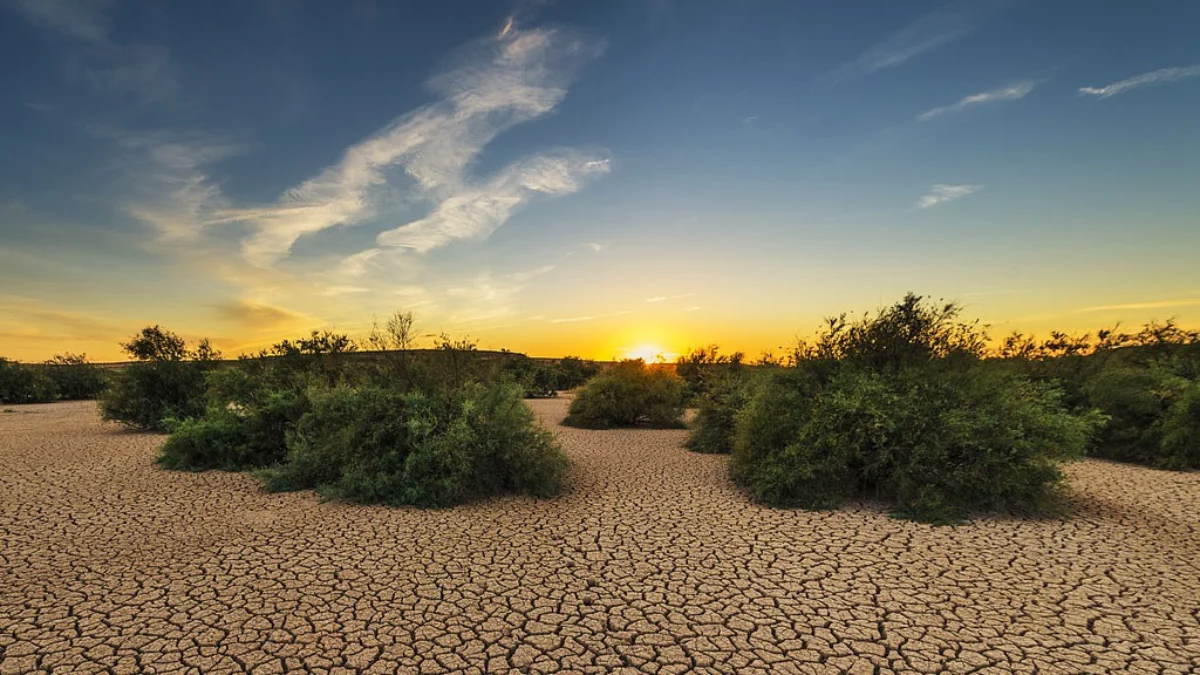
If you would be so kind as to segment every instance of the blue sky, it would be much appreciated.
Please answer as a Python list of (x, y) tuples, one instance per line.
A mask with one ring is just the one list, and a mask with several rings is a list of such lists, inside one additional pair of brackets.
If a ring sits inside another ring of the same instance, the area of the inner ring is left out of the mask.
[(549, 355), (621, 356), (650, 345), (669, 352), (712, 341), (752, 353), (787, 343), (829, 313), (866, 310), (912, 291), (963, 301), (971, 315), (994, 324), (993, 332), (1079, 330), (1173, 316), (1190, 325), (1200, 313), (1200, 169), (1200, 4), (1190, 1), (967, 0), (928, 2), (670, 2), (252, 2), (170, 3), (66, 0), (0, 0), (0, 355), (37, 360), (66, 349), (115, 358), (116, 341), (145, 323), (161, 323), (190, 336), (208, 335), (234, 354), (316, 326), (359, 332), (372, 317), (412, 308), (424, 329), (473, 336), (486, 345)]

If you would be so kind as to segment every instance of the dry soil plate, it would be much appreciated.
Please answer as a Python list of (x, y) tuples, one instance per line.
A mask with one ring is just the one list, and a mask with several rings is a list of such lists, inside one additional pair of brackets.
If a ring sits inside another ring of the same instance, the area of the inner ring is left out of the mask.
[(439, 512), (318, 503), (310, 494), (267, 495), (242, 474), (162, 472), (152, 462), (162, 436), (129, 433), (99, 421), (93, 403), (14, 406), (0, 418), (0, 673), (336, 672), (957, 673), (1200, 673), (1200, 477), (1090, 461), (1070, 468), (1079, 513), (1068, 521), (979, 520), (950, 529), (893, 520), (880, 510), (862, 506), (826, 513), (772, 510), (751, 505), (727, 483), (723, 458), (689, 454), (680, 431), (586, 431), (558, 428), (567, 400), (532, 401), (539, 416), (558, 433), (574, 464), (566, 494), (549, 501), (510, 497)]

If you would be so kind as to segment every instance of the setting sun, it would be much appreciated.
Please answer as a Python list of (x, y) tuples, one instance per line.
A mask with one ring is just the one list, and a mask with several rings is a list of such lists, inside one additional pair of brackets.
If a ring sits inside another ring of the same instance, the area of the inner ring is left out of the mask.
[(647, 363), (653, 363), (661, 361), (673, 361), (678, 355), (667, 350), (659, 345), (653, 344), (642, 344), (625, 350), (621, 357), (629, 359), (641, 359)]

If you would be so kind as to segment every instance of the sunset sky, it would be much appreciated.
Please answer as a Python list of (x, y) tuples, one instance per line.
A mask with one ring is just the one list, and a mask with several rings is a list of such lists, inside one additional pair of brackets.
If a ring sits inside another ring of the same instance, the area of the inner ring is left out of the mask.
[(603, 359), (717, 343), (755, 355), (811, 332), (824, 314), (871, 309), (911, 291), (959, 301), (998, 336), (1012, 331), (1084, 330), (1172, 317), (1200, 326), (1200, 3), (1194, 0), (720, 1), (157, 2), (60, 0), (0, 0), (0, 356), (37, 361), (67, 350), (103, 360), (119, 359), (117, 340), (156, 322), (190, 338), (209, 336), (230, 355), (320, 327), (361, 334), (372, 317), (410, 308), (421, 328), (541, 356), (574, 354)]

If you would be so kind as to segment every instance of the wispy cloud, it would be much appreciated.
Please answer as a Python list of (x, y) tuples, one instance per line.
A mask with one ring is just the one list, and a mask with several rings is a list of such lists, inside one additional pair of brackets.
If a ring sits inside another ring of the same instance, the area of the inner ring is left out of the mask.
[(1080, 93), (1095, 96), (1099, 98), (1108, 98), (1135, 89), (1180, 81), (1200, 76), (1200, 64), (1187, 67), (1176, 67), (1160, 69), (1123, 80), (1101, 87), (1083, 87), (1079, 89)]
[(306, 315), (268, 304), (244, 300), (234, 300), (212, 305), (218, 317), (223, 320), (235, 323), (242, 327), (253, 330), (311, 324), (313, 320)]
[(138, 45), (121, 44), (111, 38), (106, 14), (112, 3), (106, 0), (15, 0), (14, 5), (31, 22), (43, 28), (54, 31), (82, 46), (85, 59), (68, 61), (66, 71), (69, 80), (82, 84), (100, 92), (132, 95), (141, 103), (180, 103), (183, 91), (175, 79), (169, 51), (161, 46), (144, 44)]
[(512, 315), (514, 311), (512, 303), (518, 294), (533, 280), (555, 270), (555, 265), (544, 265), (533, 269), (496, 275), (489, 272), (482, 273), (446, 289), (443, 293), (445, 303), (449, 312), (449, 320), (454, 323), (471, 323), (490, 320)]
[(607, 248), (607, 244), (603, 244), (594, 242), (590, 242), (585, 244), (585, 246), (595, 253), (598, 253)]
[(948, 3), (912, 22), (869, 49), (825, 78), (828, 84), (833, 84), (861, 75), (900, 65), (912, 58), (965, 37), (975, 32), (993, 15), (1013, 5), (1013, 0), (957, 0)]
[(967, 96), (952, 104), (931, 109), (919, 115), (918, 120), (927, 121), (945, 114), (961, 111), (965, 108), (976, 105), (1004, 101), (1017, 100), (1023, 98), (1033, 90), (1036, 84), (1034, 81), (1022, 81), (1008, 86)]
[(1089, 307), (1076, 310), (1077, 312), (1084, 313), (1112, 311), (1156, 309), (1164, 309), (1178, 307), (1184, 307), (1200, 305), (1200, 297), (1153, 301), (1108, 305)]
[(684, 298), (693, 297), (696, 293), (684, 293), (684, 294), (656, 296), (650, 297), (645, 299), (644, 302), (649, 303), (655, 303)]
[[(341, 161), (285, 193), (277, 204), (262, 208), (229, 210), (222, 218), (249, 223), (254, 232), (242, 245), (247, 260), (266, 266), (286, 256), (297, 239), (333, 227), (386, 219), (398, 206), (395, 194), (407, 190), (407, 205), (430, 204), (429, 214), (381, 233), (376, 240), (380, 248), (403, 248), (423, 253), (458, 239), (485, 237), (505, 222), (520, 207), (538, 195), (562, 195), (578, 191), (587, 180), (610, 171), (605, 153), (563, 149), (523, 158), (480, 180), (467, 174), (484, 147), (506, 129), (550, 114), (565, 97), (568, 85), (582, 65), (600, 55), (604, 45), (558, 29), (522, 29), (511, 20), (496, 34), (462, 49), (452, 67), (430, 79), (429, 86), (440, 98), (399, 118), (375, 134), (345, 150)], [(348, 270), (360, 270), (378, 254), (360, 251), (349, 259)]]
[(609, 317), (626, 315), (631, 313), (628, 309), (623, 311), (613, 312), (591, 315), (585, 315), (551, 319), (550, 323), (558, 324), (563, 323), (573, 323), (593, 321), (603, 318)]
[(929, 192), (920, 198), (917, 205), (922, 209), (931, 207), (967, 196), (982, 189), (983, 185), (955, 184), (936, 184), (931, 187)]
[(230, 205), (219, 187), (208, 175), (208, 166), (240, 153), (246, 148), (233, 142), (200, 134), (184, 135), (172, 133), (132, 133), (121, 131), (99, 131), (95, 134), (115, 141), (129, 158), (136, 189), (123, 206), (126, 212), (154, 229), (164, 241), (192, 241), (207, 227), (219, 220), (219, 214)]
[(91, 1), (69, 0), (16, 0), (13, 4), (34, 23), (54, 30), (76, 39), (92, 43), (107, 42), (108, 30), (105, 13), (110, 3), (101, 0)]

